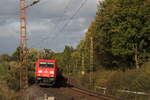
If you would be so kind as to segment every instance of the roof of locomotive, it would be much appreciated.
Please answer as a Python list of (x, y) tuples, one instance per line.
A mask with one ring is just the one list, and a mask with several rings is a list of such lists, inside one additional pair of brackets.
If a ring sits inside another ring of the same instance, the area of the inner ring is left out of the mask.
[(41, 62), (45, 62), (43, 61), (50, 62), (56, 62), (56, 60), (52, 60), (44, 59), (39, 59), (36, 61)]

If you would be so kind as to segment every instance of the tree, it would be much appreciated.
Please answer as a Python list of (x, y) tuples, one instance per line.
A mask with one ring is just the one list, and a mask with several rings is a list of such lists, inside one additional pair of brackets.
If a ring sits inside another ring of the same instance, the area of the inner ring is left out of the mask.
[[(106, 0), (102, 1), (99, 1), (98, 9), (96, 15), (95, 20), (93, 21), (89, 27), (88, 32), (86, 32), (86, 36), (83, 44), (86, 46), (82, 46), (79, 50), (84, 48), (86, 52), (85, 54), (88, 55), (88, 53), (90, 42), (91, 35), (94, 39), (94, 52), (95, 60), (94, 60), (97, 65), (100, 65), (106, 68), (119, 68), (123, 69), (130, 68), (136, 66), (136, 69), (137, 68), (146, 62), (149, 57), (150, 53), (150, 37), (150, 18), (147, 16), (150, 16), (150, 7), (144, 5), (144, 1), (147, 1), (145, 0)], [(81, 41), (80, 44), (78, 45), (81, 45)]]
[(17, 47), (16, 50), (12, 55), (11, 60), (15, 61), (19, 61), (20, 59), (20, 47)]
[[(63, 52), (63, 58), (64, 66), (63, 64), (64, 67), (66, 72), (68, 72), (68, 67), (72, 66), (71, 65), (72, 59), (71, 60), (71, 55), (73, 52), (73, 48), (69, 46), (65, 46), (65, 48)], [(69, 69), (70, 69), (70, 68), (69, 67)]]
[(7, 54), (4, 54), (0, 55), (0, 59), (1, 63), (2, 61), (6, 61), (7, 62), (11, 60), (11, 57)]

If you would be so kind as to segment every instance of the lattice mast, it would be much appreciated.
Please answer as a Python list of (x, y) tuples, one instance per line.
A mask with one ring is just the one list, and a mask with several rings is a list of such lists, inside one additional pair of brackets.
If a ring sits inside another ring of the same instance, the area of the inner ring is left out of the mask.
[(26, 0), (20, 0), (20, 66), (21, 64), (20, 69), (20, 88), (22, 89), (26, 89), (28, 86), (28, 80), (27, 69), (28, 71), (27, 64), (27, 34), (26, 19)]

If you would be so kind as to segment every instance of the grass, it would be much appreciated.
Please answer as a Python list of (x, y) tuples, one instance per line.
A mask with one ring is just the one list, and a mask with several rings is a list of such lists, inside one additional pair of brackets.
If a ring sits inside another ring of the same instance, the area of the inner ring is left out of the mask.
[[(95, 86), (105, 87), (107, 88), (106, 93), (110, 95), (113, 95), (119, 97), (123, 97), (124, 99), (131, 100), (150, 100), (150, 97), (148, 96), (125, 93), (121, 93), (117, 91), (120, 90), (127, 90), (131, 91), (144, 92), (150, 94), (150, 61), (145, 64), (139, 69), (133, 69), (127, 70), (124, 72), (120, 70), (109, 70), (101, 69), (93, 73), (94, 77), (93, 81)], [(81, 77), (81, 74), (76, 74), (75, 77), (79, 76), (78, 77), (81, 82), (82, 86), (83, 86), (90, 89), (92, 88), (89, 88), (90, 84), (90, 73), (86, 73), (85, 75)], [(100, 90), (99, 90), (100, 92), (102, 91)]]
[(104, 86), (105, 86), (105, 85), (110, 77), (115, 73), (117, 72), (115, 71), (104, 70), (100, 70), (94, 73), (94, 75), (95, 85)]
[(117, 89), (118, 90), (120, 90), (120, 89), (132, 91), (143, 92), (150, 93), (150, 62), (148, 62), (139, 69), (137, 69), (127, 70), (126, 72), (118, 71), (113, 75), (112, 74), (111, 78), (107, 79), (108, 81), (106, 85), (106, 86), (109, 90), (108, 91), (109, 94), (115, 95), (119, 97), (124, 97), (125, 99), (132, 100), (148, 100), (149, 96), (138, 95), (132, 94), (122, 93), (118, 93)]
[[(106, 70), (102, 69), (95, 72), (94, 73), (94, 79), (95, 86), (106, 87), (107, 89), (107, 94), (112, 95), (119, 97), (124, 97), (124, 99), (131, 100), (150, 100), (150, 97), (148, 96), (140, 95), (125, 93), (119, 93), (118, 90), (125, 90), (141, 92), (149, 93), (150, 95), (150, 62), (149, 62), (145, 64), (139, 69), (135, 69), (127, 70), (125, 72), (118, 70)], [(89, 81), (90, 73), (87, 73), (84, 77), (82, 82), (87, 84), (83, 84), (87, 87), (89, 86)]]

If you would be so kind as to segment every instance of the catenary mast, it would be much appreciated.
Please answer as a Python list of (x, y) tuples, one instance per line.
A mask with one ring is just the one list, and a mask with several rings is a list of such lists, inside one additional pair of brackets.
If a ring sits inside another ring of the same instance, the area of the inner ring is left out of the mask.
[(27, 34), (26, 19), (26, 0), (20, 0), (20, 89), (23, 90), (21, 89), (26, 89), (28, 86), (28, 81), (27, 68), (28, 70), (27, 65), (27, 51), (28, 53), (27, 48)]

